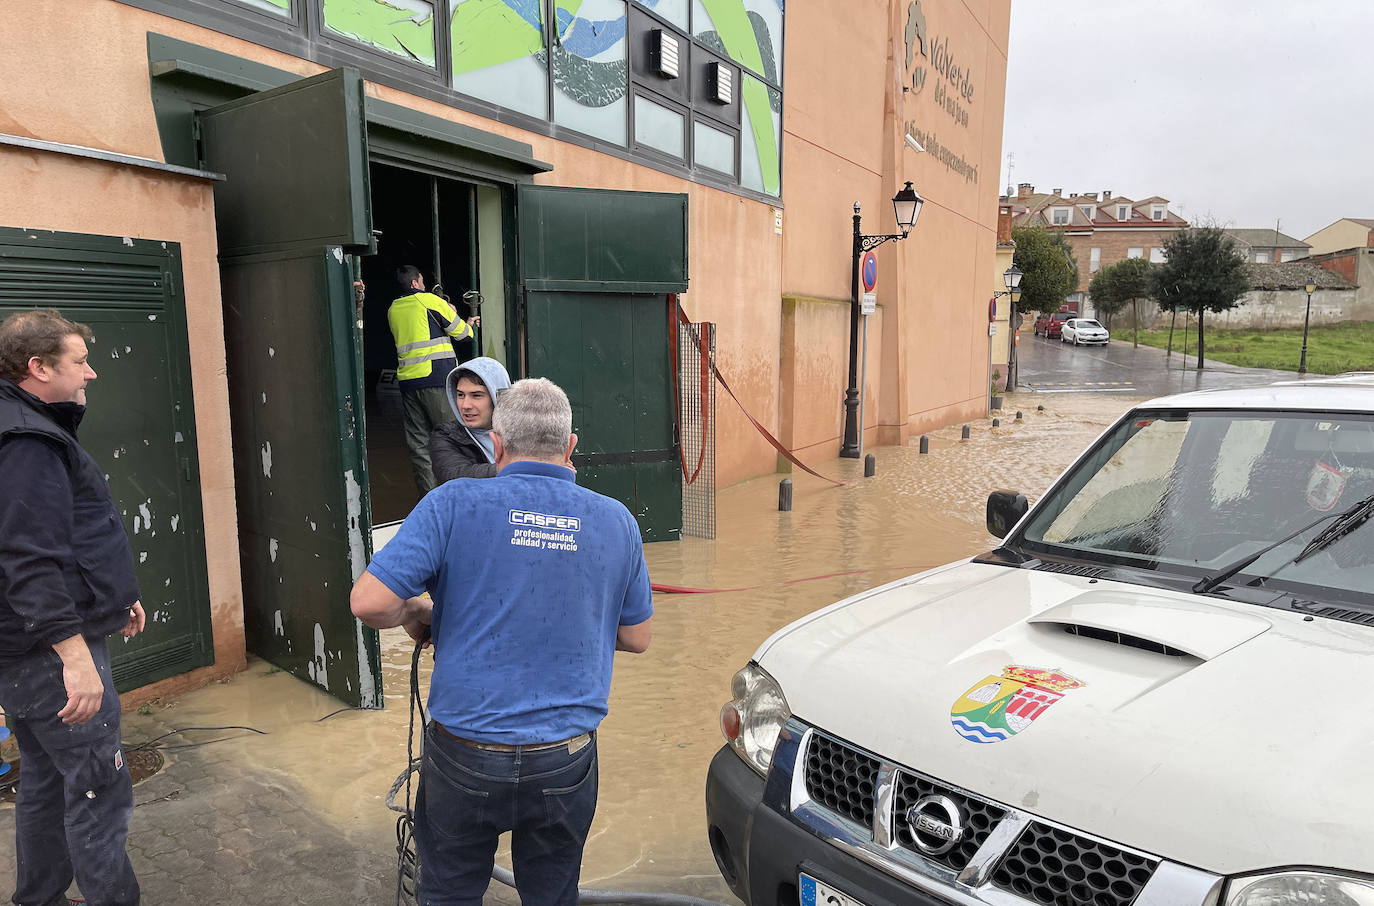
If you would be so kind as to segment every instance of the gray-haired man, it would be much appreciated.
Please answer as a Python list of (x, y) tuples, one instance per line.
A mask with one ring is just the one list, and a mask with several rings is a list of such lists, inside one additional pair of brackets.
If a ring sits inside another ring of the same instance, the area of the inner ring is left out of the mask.
[[(569, 402), (561, 389), (545, 379), (521, 380), (502, 394), (491, 429), (500, 473), (495, 478), (452, 480), (428, 494), (354, 585), (353, 612), (374, 628), (403, 626), (417, 639), (432, 625), (435, 653), (416, 827), (421, 866), (420, 904), (479, 906), (488, 883), (499, 835), (512, 830), (512, 861), (522, 902), (553, 906), (576, 906), (581, 856), (597, 800), (596, 728), (606, 713), (614, 649), (644, 652), (651, 637), (652, 595), (636, 521), (622, 504), (576, 485), (569, 458), (575, 446)], [(417, 594), (429, 590), (432, 604)]]

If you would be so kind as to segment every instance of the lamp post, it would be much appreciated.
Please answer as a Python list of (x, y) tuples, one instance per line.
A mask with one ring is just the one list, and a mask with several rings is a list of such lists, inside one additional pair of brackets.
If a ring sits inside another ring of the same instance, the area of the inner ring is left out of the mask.
[(1302, 347), (1298, 372), (1299, 376), (1307, 374), (1307, 361), (1308, 333), (1310, 318), (1311, 297), (1316, 288), (1315, 283), (1309, 281), (1304, 288), (1307, 295)]
[(859, 399), (858, 370), (859, 320), (861, 307), (860, 292), (860, 262), (865, 253), (887, 242), (905, 239), (915, 224), (924, 203), (911, 184), (908, 180), (892, 199), (896, 221), (901, 234), (862, 235), (860, 204), (855, 202), (853, 208), (853, 241), (851, 259), (851, 309), (849, 339), (848, 382), (844, 403), (844, 432), (840, 456), (847, 458), (860, 458), (858, 422)]
[[(1009, 298), (1011, 308), (1008, 313), (1008, 338), (1007, 387), (1012, 387), (1011, 374), (1016, 355), (1015, 342), (1016, 329), (1013, 319), (1016, 312), (1015, 308), (1021, 296), (1020, 285), (1024, 273), (1013, 264), (1003, 273), (1003, 280), (1006, 291), (994, 291), (994, 299), (1005, 296)], [(989, 390), (989, 404), (991, 407), (991, 397), (995, 395), (990, 381)], [(989, 357), (992, 353), (992, 346), (990, 337), (989, 346)]]

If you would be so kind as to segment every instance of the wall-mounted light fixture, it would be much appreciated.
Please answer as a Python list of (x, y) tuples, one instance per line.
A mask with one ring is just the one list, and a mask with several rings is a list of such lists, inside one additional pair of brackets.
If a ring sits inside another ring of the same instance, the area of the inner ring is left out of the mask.
[(714, 62), (709, 65), (708, 81), (711, 100), (720, 104), (731, 104), (733, 97), (733, 69), (726, 63)]

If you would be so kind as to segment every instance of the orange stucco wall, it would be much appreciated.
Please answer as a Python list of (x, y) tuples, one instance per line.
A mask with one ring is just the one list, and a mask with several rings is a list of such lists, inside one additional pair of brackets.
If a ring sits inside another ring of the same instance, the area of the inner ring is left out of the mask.
[[(0, 225), (176, 242), (181, 245), (204, 518), (204, 536), (208, 551), (237, 551), (234, 482), (230, 451), (228, 399), (212, 193), (208, 183), (193, 178), (171, 176), (95, 161), (77, 159), (44, 152), (0, 147)], [(243, 600), (237, 556), (208, 556), (208, 578), (215, 665), (139, 691), (142, 698), (163, 694), (244, 668)], [(94, 393), (91, 405), (99, 405), (99, 394)]]

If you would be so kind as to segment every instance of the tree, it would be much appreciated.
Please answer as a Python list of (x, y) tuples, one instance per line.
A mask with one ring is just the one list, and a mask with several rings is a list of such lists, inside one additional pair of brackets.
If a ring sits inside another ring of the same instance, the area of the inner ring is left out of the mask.
[(1109, 329), (1114, 315), (1124, 307), (1126, 300), (1118, 295), (1113, 278), (1113, 268), (1109, 266), (1099, 270), (1090, 281), (1089, 292), (1094, 310)]
[(1244, 259), (1232, 238), (1215, 226), (1185, 228), (1164, 240), (1165, 262), (1155, 269), (1156, 298), (1164, 298), (1162, 287), (1170, 287), (1169, 299), (1178, 298), (1178, 306), (1195, 313), (1198, 319), (1197, 369), (1203, 369), (1205, 353), (1204, 328), (1204, 313), (1208, 311), (1215, 313), (1232, 309), (1250, 288)]
[(1112, 291), (1119, 301), (1120, 306), (1131, 305), (1133, 313), (1134, 346), (1139, 347), (1138, 338), (1140, 315), (1140, 302), (1154, 296), (1153, 264), (1142, 258), (1128, 258), (1110, 266)]
[(1051, 314), (1063, 308), (1064, 299), (1076, 287), (1078, 279), (1077, 265), (1062, 233), (1051, 233), (1042, 228), (1015, 228), (1012, 235), (1016, 245), (1014, 264), (1022, 271), (1020, 308)]

